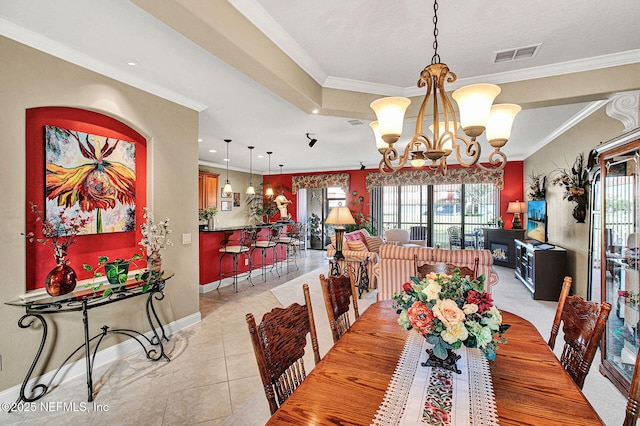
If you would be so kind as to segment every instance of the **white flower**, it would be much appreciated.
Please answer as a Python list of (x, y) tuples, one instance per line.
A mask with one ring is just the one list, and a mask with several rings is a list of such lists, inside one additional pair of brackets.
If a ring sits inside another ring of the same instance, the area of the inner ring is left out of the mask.
[(468, 338), (468, 331), (463, 322), (458, 322), (460, 323), (453, 324), (447, 327), (441, 334), (442, 339), (449, 344), (453, 344), (459, 340), (464, 341)]
[(493, 339), (493, 334), (492, 330), (488, 327), (482, 327), (477, 334), (475, 334), (477, 342), (479, 348), (483, 348), (487, 346)]
[(168, 227), (169, 221), (168, 218), (155, 224), (153, 213), (149, 211), (145, 208), (143, 217), (145, 218), (145, 222), (141, 226), (141, 230), (143, 237), (139, 244), (145, 247), (147, 251), (147, 253), (156, 252), (173, 244), (170, 240), (168, 236), (171, 232)]
[(489, 316), (484, 316), (481, 321), (483, 325), (487, 325), (491, 329), (495, 331), (499, 330), (499, 327), (502, 322), (502, 316), (499, 310), (495, 306), (484, 312)]
[(476, 313), (478, 310), (478, 305), (474, 304), (467, 304), (463, 305), (462, 309), (465, 314), (466, 315), (470, 315)]
[(429, 281), (429, 284), (421, 291), (427, 296), (427, 300), (437, 300), (440, 292), (442, 288), (441, 285), (434, 281)]

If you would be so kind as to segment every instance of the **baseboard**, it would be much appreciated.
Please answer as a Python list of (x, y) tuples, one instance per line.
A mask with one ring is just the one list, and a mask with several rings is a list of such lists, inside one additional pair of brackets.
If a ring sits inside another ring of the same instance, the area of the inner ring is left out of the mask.
[[(141, 351), (140, 345), (134, 338), (101, 350), (96, 355), (94, 363), (94, 371), (99, 368), (115, 361), (137, 351)], [(58, 386), (82, 376), (86, 376), (86, 362), (85, 357), (62, 367), (56, 376), (50, 387)], [(201, 321), (201, 315), (199, 311), (195, 313), (170, 323), (164, 326), (165, 334), (171, 336), (179, 331), (197, 323)], [(12, 403), (18, 400), (22, 383), (19, 384), (0, 392), (0, 404), (5, 403)], [(41, 376), (33, 378), (28, 382), (26, 389), (32, 389), (35, 384), (40, 383), (48, 383), (55, 373), (55, 369)], [(150, 339), (154, 334), (150, 331), (144, 334)], [(160, 329), (155, 330), (159, 333)]]
[[(209, 292), (226, 286), (233, 285), (233, 276), (229, 277), (223, 278), (219, 286), (218, 285), (219, 280), (205, 284), (199, 285), (199, 293), (201, 294)], [(239, 277), (238, 285), (246, 281), (246, 272), (239, 273)], [(261, 276), (261, 269), (255, 269), (251, 271), (251, 275), (252, 279), (257, 276)], [(281, 262), (277, 262), (280, 264)], [(269, 273), (269, 271), (266, 272)]]

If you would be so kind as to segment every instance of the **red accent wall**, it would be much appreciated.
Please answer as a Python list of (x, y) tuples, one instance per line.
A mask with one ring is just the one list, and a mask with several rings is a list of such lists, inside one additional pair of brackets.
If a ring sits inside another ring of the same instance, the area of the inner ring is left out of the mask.
[[(25, 232), (34, 232), (37, 239), (42, 237), (41, 225), (35, 221), (36, 217), (31, 211), (30, 202), (35, 203), (44, 214), (45, 202), (45, 125), (51, 125), (77, 131), (136, 142), (136, 231), (91, 235), (80, 235), (68, 251), (68, 258), (79, 279), (91, 278), (92, 272), (82, 270), (83, 262), (96, 267), (99, 255), (105, 255), (112, 259), (130, 257), (141, 249), (138, 243), (141, 239), (140, 225), (143, 221), (143, 209), (146, 205), (146, 139), (126, 124), (100, 113), (70, 107), (40, 107), (26, 110), (26, 202), (25, 207), (26, 217)], [(46, 276), (55, 265), (52, 249), (34, 241), (26, 244), (26, 281), (27, 291), (43, 287)], [(143, 268), (146, 262), (140, 261), (138, 266)]]

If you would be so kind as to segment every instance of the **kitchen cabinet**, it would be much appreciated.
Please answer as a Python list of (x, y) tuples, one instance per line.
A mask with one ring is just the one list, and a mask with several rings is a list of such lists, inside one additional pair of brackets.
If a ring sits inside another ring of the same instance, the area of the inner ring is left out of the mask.
[(199, 209), (200, 211), (206, 208), (212, 208), (217, 206), (218, 188), (218, 174), (201, 171), (199, 171), (198, 188), (198, 197)]
[(626, 395), (628, 391), (638, 351), (639, 332), (638, 313), (638, 299), (640, 291), (638, 284), (638, 241), (637, 237), (640, 214), (639, 199), (638, 161), (640, 153), (640, 130), (636, 129), (610, 141), (601, 144), (593, 150), (590, 156), (594, 167), (591, 173), (591, 190), (590, 263), (590, 298), (599, 302), (609, 302), (612, 307), (601, 343), (601, 373), (611, 380)]

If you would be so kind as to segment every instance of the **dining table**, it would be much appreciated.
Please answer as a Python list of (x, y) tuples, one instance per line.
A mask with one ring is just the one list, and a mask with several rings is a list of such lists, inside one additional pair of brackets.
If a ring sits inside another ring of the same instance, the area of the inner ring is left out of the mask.
[[(372, 304), (328, 352), (293, 393), (269, 419), (267, 425), (367, 425), (371, 424), (384, 398), (409, 334), (416, 332), (403, 330), (397, 322), (398, 316), (389, 299)], [(603, 425), (604, 423), (581, 391), (561, 365), (557, 358), (535, 327), (528, 321), (512, 313), (502, 311), (503, 323), (511, 326), (504, 335), (508, 342), (499, 346), (495, 360), (488, 362), (492, 380), (499, 425), (511, 425)]]

